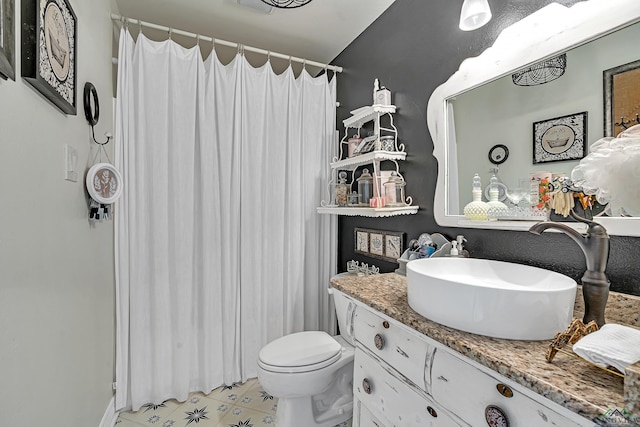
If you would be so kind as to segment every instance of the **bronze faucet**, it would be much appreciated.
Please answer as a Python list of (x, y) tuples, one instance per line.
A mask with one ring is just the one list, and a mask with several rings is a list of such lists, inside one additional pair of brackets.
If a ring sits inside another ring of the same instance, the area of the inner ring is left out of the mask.
[(581, 279), (585, 309), (583, 320), (585, 324), (594, 319), (600, 328), (605, 322), (604, 313), (608, 296), (610, 283), (605, 273), (609, 252), (609, 237), (604, 226), (581, 217), (572, 211), (570, 215), (575, 219), (588, 225), (585, 236), (564, 224), (551, 221), (537, 223), (530, 228), (530, 232), (539, 235), (546, 230), (551, 228), (559, 230), (571, 237), (579, 246), (585, 255), (587, 269)]

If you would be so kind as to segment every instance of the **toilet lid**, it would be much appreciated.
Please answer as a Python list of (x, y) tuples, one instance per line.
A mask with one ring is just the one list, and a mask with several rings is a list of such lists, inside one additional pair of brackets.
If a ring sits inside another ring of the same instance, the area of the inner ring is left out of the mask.
[(259, 362), (268, 370), (279, 372), (304, 372), (318, 369), (330, 365), (340, 358), (342, 346), (326, 332), (318, 331), (307, 331), (284, 336), (268, 344), (259, 351)]

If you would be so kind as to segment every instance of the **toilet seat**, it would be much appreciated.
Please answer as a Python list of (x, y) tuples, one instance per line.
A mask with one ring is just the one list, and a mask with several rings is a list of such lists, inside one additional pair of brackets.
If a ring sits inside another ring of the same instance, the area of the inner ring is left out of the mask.
[(258, 363), (263, 369), (274, 372), (291, 373), (308, 372), (324, 368), (336, 362), (341, 356), (342, 345), (328, 334), (321, 331), (307, 331), (284, 336), (268, 344), (259, 351)]

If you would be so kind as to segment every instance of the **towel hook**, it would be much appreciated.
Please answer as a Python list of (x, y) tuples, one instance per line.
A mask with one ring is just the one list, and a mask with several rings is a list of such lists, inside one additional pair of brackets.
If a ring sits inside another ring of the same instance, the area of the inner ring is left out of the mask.
[[(107, 145), (112, 136), (108, 133), (106, 134), (107, 140), (102, 143), (98, 142), (95, 137), (94, 126), (99, 122), (99, 102), (97, 92), (95, 86), (90, 82), (86, 82), (84, 86), (83, 97), (83, 101), (85, 117), (92, 129), (92, 137), (95, 143), (101, 146)], [(92, 105), (92, 99), (93, 101), (93, 108)]]

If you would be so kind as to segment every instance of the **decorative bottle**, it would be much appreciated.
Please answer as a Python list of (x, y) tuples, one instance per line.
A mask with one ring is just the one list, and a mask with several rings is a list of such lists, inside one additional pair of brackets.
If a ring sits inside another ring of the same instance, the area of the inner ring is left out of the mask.
[(478, 173), (476, 173), (473, 178), (472, 192), (472, 196), (473, 200), (464, 207), (464, 215), (470, 220), (487, 220), (487, 211), (489, 207), (487, 203), (482, 201), (482, 186), (480, 177)]
[(335, 200), (337, 205), (342, 207), (347, 206), (347, 201), (348, 201), (347, 197), (350, 190), (350, 186), (347, 182), (347, 173), (344, 171), (340, 171), (338, 175), (339, 179), (335, 187)]
[(496, 216), (500, 214), (500, 211), (505, 211), (509, 208), (505, 204), (499, 201), (499, 180), (495, 174), (490, 177), (489, 196), (488, 209), (487, 213), (489, 219), (497, 219)]

